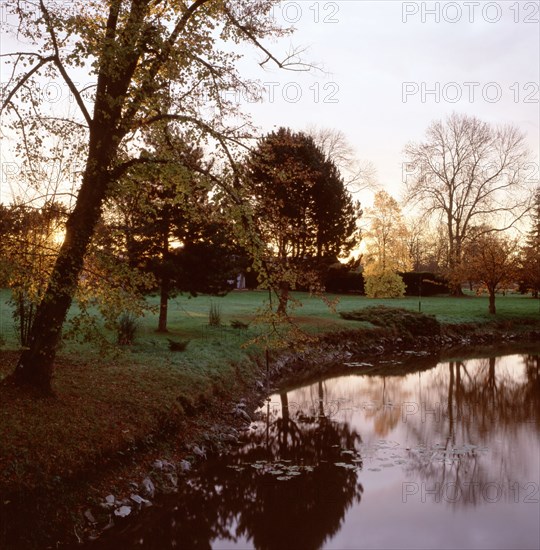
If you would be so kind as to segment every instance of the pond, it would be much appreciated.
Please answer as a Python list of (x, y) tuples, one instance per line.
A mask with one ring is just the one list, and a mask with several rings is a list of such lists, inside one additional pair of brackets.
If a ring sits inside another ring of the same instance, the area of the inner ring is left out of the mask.
[(533, 353), (469, 359), (458, 359), (429, 364), (419, 359), (422, 369), (408, 374), (380, 375), (354, 374), (318, 380), (311, 384), (271, 395), (236, 453), (204, 464), (189, 480), (181, 494), (169, 496), (118, 531), (108, 533), (92, 547), (256, 549), (278, 550), (439, 548), (443, 549), (540, 548), (540, 355)]

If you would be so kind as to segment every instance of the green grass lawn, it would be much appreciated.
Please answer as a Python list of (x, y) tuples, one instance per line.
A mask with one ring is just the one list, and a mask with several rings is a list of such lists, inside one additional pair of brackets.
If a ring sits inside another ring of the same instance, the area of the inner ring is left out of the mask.
[[(179, 296), (169, 301), (168, 326), (170, 334), (157, 334), (157, 314), (149, 313), (139, 319), (135, 345), (126, 349), (131, 353), (154, 353), (166, 350), (168, 345), (167, 338), (191, 340), (186, 356), (190, 355), (190, 349), (204, 355), (203, 349), (211, 342), (219, 341), (223, 344), (228, 340), (236, 347), (265, 330), (262, 326), (253, 324), (257, 312), (269, 298), (266, 291), (234, 291), (223, 297), (200, 296), (196, 298)], [(292, 296), (299, 301), (299, 305), (291, 309), (292, 317), (307, 331), (316, 333), (355, 326), (354, 322), (341, 320), (339, 312), (379, 305), (398, 307), (419, 311), (419, 304), (422, 312), (435, 315), (441, 323), (482, 323), (494, 320), (515, 319), (522, 317), (540, 317), (539, 301), (527, 296), (515, 294), (499, 295), (496, 302), (497, 316), (488, 315), (488, 296), (469, 296), (458, 298), (444, 296), (421, 298), (421, 305), (417, 296), (398, 299), (371, 299), (361, 296), (328, 294), (327, 298), (336, 305), (334, 310), (318, 297), (295, 291)], [(0, 342), (12, 350), (18, 346), (9, 302), (9, 291), (0, 289)], [(219, 306), (222, 317), (222, 328), (208, 327), (208, 315), (211, 303)], [(230, 324), (234, 319), (251, 324), (248, 330), (233, 329)], [(68, 340), (65, 345), (65, 350), (80, 353), (81, 347)], [(148, 303), (157, 308), (159, 298), (152, 296), (148, 298)], [(108, 334), (108, 339), (114, 343), (114, 335)], [(70, 312), (71, 317), (77, 310), (75, 305)], [(90, 352), (95, 346), (90, 345), (86, 351)]]

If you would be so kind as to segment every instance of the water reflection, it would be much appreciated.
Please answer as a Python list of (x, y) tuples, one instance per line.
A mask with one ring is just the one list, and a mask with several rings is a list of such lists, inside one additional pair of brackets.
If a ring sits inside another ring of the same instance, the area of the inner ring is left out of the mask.
[(537, 354), (449, 361), (420, 372), (393, 376), (350, 375), (326, 380), (272, 396), (261, 412), (263, 417), (236, 455), (209, 463), (192, 479), (181, 493), (165, 500), (162, 507), (151, 509), (136, 524), (110, 534), (96, 544), (101, 547), (310, 549), (325, 548), (534, 548), (540, 547), (538, 490), (540, 462), (540, 360)]

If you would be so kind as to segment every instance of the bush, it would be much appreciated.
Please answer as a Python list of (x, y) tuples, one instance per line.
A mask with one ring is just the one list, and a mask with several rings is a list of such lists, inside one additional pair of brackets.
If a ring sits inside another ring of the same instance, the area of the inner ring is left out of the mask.
[(378, 274), (364, 275), (366, 296), (370, 298), (396, 298), (404, 296), (405, 292), (405, 285), (400, 275), (391, 271), (386, 271)]
[(212, 302), (210, 305), (209, 314), (209, 323), (208, 323), (210, 326), (217, 327), (221, 326), (221, 306), (216, 304)]
[(30, 293), (22, 288), (15, 288), (12, 292), (10, 303), (13, 307), (13, 317), (16, 331), (18, 335), (19, 342), (23, 347), (28, 346), (31, 327), (35, 318), (37, 307), (37, 296), (30, 296)]
[(241, 329), (245, 330), (249, 328), (249, 323), (245, 323), (241, 321), (238, 320), (234, 320), (230, 322), (232, 328), (237, 329)]
[(356, 310), (348, 312), (340, 312), (340, 316), (344, 319), (368, 322), (376, 326), (393, 329), (400, 334), (407, 333), (413, 336), (432, 336), (440, 334), (440, 324), (434, 316), (421, 313), (411, 310), (400, 308), (392, 308), (384, 306), (375, 306), (360, 310)]
[(138, 324), (137, 319), (135, 315), (129, 312), (125, 312), (120, 315), (117, 321), (117, 341), (119, 345), (129, 345), (133, 344)]
[(364, 294), (364, 279), (361, 272), (349, 269), (346, 265), (339, 268), (330, 268), (326, 274), (325, 283), (325, 288), (327, 292), (340, 293), (351, 293)]
[(191, 340), (176, 341), (169, 339), (168, 339), (170, 351), (181, 352), (185, 351), (190, 341)]

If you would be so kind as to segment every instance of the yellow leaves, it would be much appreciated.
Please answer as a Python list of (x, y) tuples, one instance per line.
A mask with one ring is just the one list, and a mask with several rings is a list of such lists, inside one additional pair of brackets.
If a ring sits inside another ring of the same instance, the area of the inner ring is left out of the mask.
[(365, 284), (365, 290), (367, 298), (396, 298), (404, 296), (405, 292), (405, 285), (402, 278), (396, 273), (390, 270), (382, 270), (384, 271), (373, 272), (364, 276)]
[(410, 257), (407, 243), (408, 231), (404, 222), (401, 210), (396, 200), (384, 191), (379, 191), (375, 196), (373, 208), (368, 209), (367, 217), (370, 221), (369, 229), (363, 233), (367, 247), (367, 254), (366, 273), (377, 273), (388, 269), (405, 271), (411, 268), (412, 262)]

